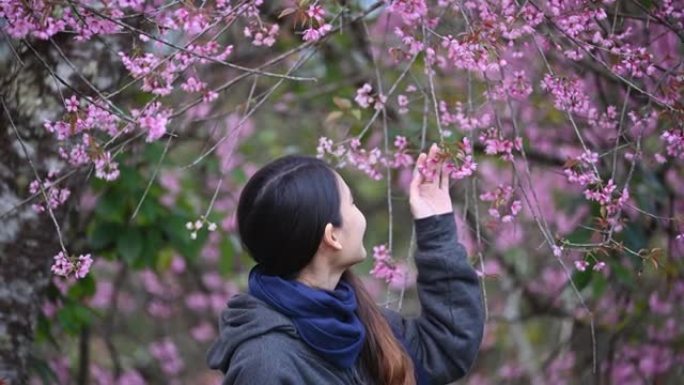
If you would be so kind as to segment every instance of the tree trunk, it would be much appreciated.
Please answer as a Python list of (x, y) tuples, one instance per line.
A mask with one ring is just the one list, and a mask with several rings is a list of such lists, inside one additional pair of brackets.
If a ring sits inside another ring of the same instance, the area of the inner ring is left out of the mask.
[[(52, 118), (62, 109), (55, 96), (54, 81), (39, 61), (29, 52), (21, 54), (21, 60), (8, 49), (9, 42), (5, 41), (1, 49), (6, 52), (0, 60), (0, 96), (6, 107), (0, 106), (0, 383), (23, 384), (27, 382), (27, 364), (34, 334), (34, 328), (40, 309), (42, 295), (49, 282), (52, 256), (59, 251), (59, 242), (55, 227), (47, 213), (37, 214), (31, 205), (43, 200), (36, 200), (26, 203), (20, 203), (30, 196), (28, 186), (36, 178), (33, 170), (25, 154), (27, 151), (41, 179), (46, 177), (49, 165), (57, 156), (53, 137), (43, 129), (43, 120)], [(65, 213), (58, 210), (53, 212), (59, 222)], [(19, 140), (17, 134), (21, 135), (24, 147)]]

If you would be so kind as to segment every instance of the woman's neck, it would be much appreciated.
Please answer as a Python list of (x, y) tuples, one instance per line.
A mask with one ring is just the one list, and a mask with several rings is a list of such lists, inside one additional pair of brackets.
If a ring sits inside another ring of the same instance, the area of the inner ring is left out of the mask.
[(334, 291), (338, 284), (341, 277), (344, 272), (336, 269), (332, 269), (328, 267), (316, 266), (314, 264), (310, 264), (301, 270), (296, 278), (296, 280), (308, 286), (319, 289)]

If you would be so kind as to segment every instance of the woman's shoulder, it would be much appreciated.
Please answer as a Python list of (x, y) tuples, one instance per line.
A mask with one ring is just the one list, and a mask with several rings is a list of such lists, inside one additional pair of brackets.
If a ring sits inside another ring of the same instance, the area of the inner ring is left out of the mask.
[(316, 383), (337, 384), (347, 384), (349, 373), (334, 367), (312, 351), (301, 340), (284, 333), (270, 332), (246, 341), (237, 348), (229, 366), (229, 377), (241, 372), (243, 378), (249, 377), (249, 383), (258, 383), (262, 378), (269, 383), (288, 384)]
[(251, 361), (267, 364), (273, 361), (283, 362), (296, 359), (300, 354), (301, 346), (301, 341), (285, 333), (281, 333), (274, 331), (270, 331), (242, 342), (235, 350), (233, 358), (244, 357)]
[[(272, 330), (268, 332), (243, 342), (236, 350), (235, 354), (246, 356), (255, 361), (265, 361), (272, 360), (282, 363), (287, 361), (300, 362), (318, 362), (322, 360), (299, 338), (289, 333), (285, 333)], [(273, 362), (269, 362), (265, 364), (270, 364)]]

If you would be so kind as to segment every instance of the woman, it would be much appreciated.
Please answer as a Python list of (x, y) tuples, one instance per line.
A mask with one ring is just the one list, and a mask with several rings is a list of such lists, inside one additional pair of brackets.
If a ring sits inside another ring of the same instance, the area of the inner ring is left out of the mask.
[(237, 211), (239, 234), (246, 249), (258, 264), (249, 273), (249, 293), (233, 296), (220, 317), (220, 335), (207, 354), (208, 365), (225, 373), (223, 384), (376, 384), (380, 385), (445, 384), (463, 377), (475, 359), (482, 338), (484, 321), (478, 277), (467, 261), (464, 247), (458, 243), (446, 176), (429, 180), (416, 170), (438, 171), (439, 165), (426, 159), (435, 159), (440, 150), (433, 144), (429, 155), (420, 154), (410, 187), (410, 208), (414, 217), (417, 245), (415, 260), (418, 269), (417, 286), (423, 314), (416, 318), (405, 318), (396, 312), (377, 306), (360, 281), (349, 268), (367, 256), (362, 242), (367, 220), (354, 204), (348, 185), (334, 170), (320, 159), (298, 156), (287, 156), (271, 162), (252, 176), (241, 194)]

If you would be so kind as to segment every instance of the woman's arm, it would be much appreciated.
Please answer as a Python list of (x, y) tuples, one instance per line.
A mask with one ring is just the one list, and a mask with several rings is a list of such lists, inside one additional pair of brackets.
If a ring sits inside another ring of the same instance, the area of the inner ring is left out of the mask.
[(393, 328), (405, 342), (411, 354), (423, 368), (433, 384), (448, 383), (464, 376), (474, 362), (483, 336), (484, 320), (479, 281), (473, 269), (468, 263), (465, 248), (457, 240), (457, 232), (449, 190), (449, 180), (448, 171), (437, 146), (433, 144), (428, 154), (423, 153), (419, 155), (410, 188), (410, 207), (414, 217), (417, 245), (415, 260), (418, 272), (417, 282), (418, 294), (422, 310), (418, 318), (406, 318), (388, 309), (382, 309)]
[(394, 329), (404, 340), (411, 354), (419, 361), (433, 384), (444, 384), (457, 380), (465, 375), (476, 358), (483, 335), (484, 318), (478, 277), (467, 261), (465, 249), (457, 240), (455, 223), (453, 213), (446, 213), (415, 220), (417, 247), (415, 261), (418, 271), (417, 283), (418, 295), (422, 307), (421, 315), (415, 318), (404, 318), (398, 313), (383, 307), (381, 310)]

